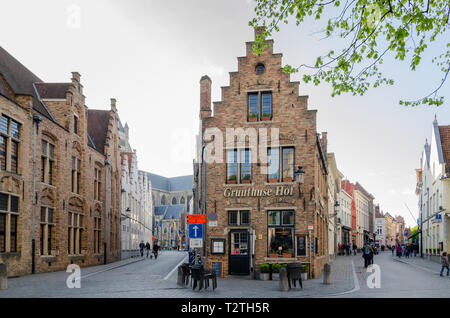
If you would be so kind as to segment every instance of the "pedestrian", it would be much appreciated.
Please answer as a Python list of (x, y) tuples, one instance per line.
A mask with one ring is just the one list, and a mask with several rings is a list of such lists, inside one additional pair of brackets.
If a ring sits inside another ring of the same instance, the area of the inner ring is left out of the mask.
[(440, 272), (440, 276), (443, 276), (443, 273), (445, 267), (447, 270), (447, 276), (449, 276), (449, 260), (446, 252), (443, 252), (442, 256), (441, 257), (441, 263), (442, 267)]
[(401, 245), (399, 244), (398, 244), (396, 249), (397, 253), (397, 255), (400, 259), (401, 258), (403, 250)]
[(362, 257), (364, 258), (364, 267), (367, 268), (370, 263), (371, 251), (368, 243), (366, 243), (363, 249), (363, 253)]
[(352, 247), (353, 251), (353, 255), (356, 255), (357, 253), (357, 247), (354, 241)]
[(409, 258), (410, 248), (411, 247), (407, 246), (405, 248), (405, 253), (404, 253), (406, 258)]
[(145, 256), (144, 255), (144, 251), (145, 245), (143, 239), (139, 245), (141, 257)]
[(157, 259), (159, 248), (160, 250), (160, 245), (159, 247), (156, 241), (153, 246), (153, 253), (155, 257), (155, 259)]
[(395, 247), (393, 246), (391, 247), (392, 253), (393, 256), (394, 254)]
[(145, 246), (146, 250), (146, 258), (149, 258), (150, 251), (151, 247), (149, 242), (147, 242)]

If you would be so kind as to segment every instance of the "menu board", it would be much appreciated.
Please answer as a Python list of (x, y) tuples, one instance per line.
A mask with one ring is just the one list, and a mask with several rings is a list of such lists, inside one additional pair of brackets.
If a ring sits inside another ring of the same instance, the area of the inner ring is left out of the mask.
[(216, 277), (222, 278), (223, 276), (222, 262), (212, 262), (212, 266), (211, 267), (213, 272), (215, 273)]
[(306, 237), (304, 236), (297, 236), (297, 256), (306, 256), (306, 248), (307, 250), (306, 243)]

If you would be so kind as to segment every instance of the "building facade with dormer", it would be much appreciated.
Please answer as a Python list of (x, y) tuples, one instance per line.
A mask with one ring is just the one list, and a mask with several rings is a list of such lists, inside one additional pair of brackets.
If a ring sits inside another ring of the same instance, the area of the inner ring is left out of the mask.
[[(224, 275), (247, 275), (259, 273), (260, 264), (300, 262), (308, 264), (310, 275), (319, 275), (328, 259), (328, 238), (327, 143), (326, 132), (321, 135), (317, 132), (316, 121), (317, 111), (308, 109), (308, 96), (299, 96), (299, 83), (290, 81), (290, 74), (283, 72), (282, 54), (273, 52), (273, 40), (266, 40), (268, 45), (259, 56), (253, 53), (254, 42), (246, 42), (246, 55), (238, 58), (238, 70), (230, 73), (230, 85), (222, 88), (222, 100), (211, 105), (211, 79), (204, 75), (200, 81), (200, 126), (196, 160), (194, 164), (195, 195), (194, 204), (207, 217), (204, 256), (208, 267), (221, 265)], [(296, 183), (296, 179), (298, 171), (304, 171), (304, 183)], [(255, 35), (262, 33), (262, 28), (256, 28)]]
[(93, 110), (86, 106), (80, 74), (73, 72), (71, 82), (57, 83), (47, 83), (41, 80), (0, 46), (0, 262), (7, 263), (8, 275), (15, 276), (66, 269), (69, 264), (84, 266), (108, 263), (120, 259), (120, 157), (118, 144), (116, 100), (112, 99), (109, 110)]
[(450, 202), (450, 125), (439, 126), (436, 117), (432, 124), (431, 139), (430, 144), (426, 140), (420, 160), (420, 167), (417, 171), (417, 182), (416, 193), (418, 197), (420, 217), (420, 223), (422, 231), (421, 245), (423, 254), (431, 256), (438, 255), (443, 251), (450, 252), (450, 211), (449, 213)]
[(129, 128), (127, 123), (123, 127), (119, 119), (119, 147), (121, 155), (122, 172), (121, 179), (122, 188), (121, 193), (122, 198), (121, 205), (121, 259), (140, 256), (139, 247), (140, 242), (148, 243), (153, 247), (153, 215), (152, 188), (150, 180), (146, 177), (144, 173), (138, 169), (137, 152), (131, 148), (129, 137)]

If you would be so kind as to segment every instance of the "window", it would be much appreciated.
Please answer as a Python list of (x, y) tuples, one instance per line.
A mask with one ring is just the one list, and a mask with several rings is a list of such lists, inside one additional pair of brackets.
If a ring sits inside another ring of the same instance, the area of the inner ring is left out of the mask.
[(248, 122), (263, 121), (267, 121), (272, 119), (272, 113), (273, 115), (272, 106), (272, 92), (257, 92), (253, 93), (248, 93)]
[(294, 211), (268, 211), (268, 256), (272, 258), (276, 258), (280, 257), (286, 258), (290, 258), (294, 257)]
[[(252, 183), (252, 163), (251, 150), (247, 149), (236, 149), (232, 150), (227, 150), (227, 184), (246, 183)], [(240, 159), (238, 161), (238, 153)]]
[(94, 254), (99, 254), (100, 252), (100, 248), (102, 240), (101, 239), (101, 217), (97, 216), (95, 217), (94, 218)]
[(228, 214), (228, 225), (231, 226), (245, 226), (250, 225), (250, 213), (247, 209), (242, 211), (229, 211)]
[(78, 118), (75, 114), (74, 117), (74, 133), (78, 135)]
[(20, 124), (12, 119), (4, 115), (0, 116), (0, 170), (7, 171), (18, 174), (18, 163), (20, 136)]
[(3, 193), (0, 193), (0, 253), (17, 252), (17, 230), (19, 210), (19, 197)]
[(52, 144), (44, 140), (42, 140), (42, 146), (41, 165), (42, 163), (41, 170), (41, 182), (53, 185), (53, 179), (54, 161), (55, 163), (54, 156), (54, 150), (55, 146)]
[(225, 254), (225, 239), (212, 238), (211, 241), (211, 254)]
[(75, 157), (72, 157), (72, 192), (75, 193), (80, 194), (80, 188), (81, 170), (81, 160)]
[(264, 64), (260, 63), (258, 63), (255, 69), (256, 73), (256, 74), (260, 75), (260, 74), (264, 73), (265, 69), (265, 68)]
[(41, 235), (40, 239), (41, 255), (51, 255), (52, 247), (52, 240), (55, 236), (54, 230), (55, 228), (54, 209), (49, 207), (42, 206), (41, 209), (40, 226), (41, 224)]
[[(279, 148), (268, 148), (268, 182), (293, 182), (294, 178), (294, 147), (283, 147)], [(282, 171), (282, 177), (280, 181), (280, 171)]]
[(68, 255), (77, 255), (81, 254), (82, 246), (83, 222), (83, 215), (80, 213), (72, 211), (69, 211), (68, 216)]
[(101, 170), (97, 168), (94, 168), (94, 200), (100, 200), (101, 188)]

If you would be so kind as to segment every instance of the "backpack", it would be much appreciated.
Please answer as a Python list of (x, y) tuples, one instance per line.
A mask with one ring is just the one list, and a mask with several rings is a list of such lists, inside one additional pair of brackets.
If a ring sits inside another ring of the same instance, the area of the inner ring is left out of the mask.
[(369, 247), (367, 245), (364, 250), (364, 254), (369, 255), (370, 253)]

